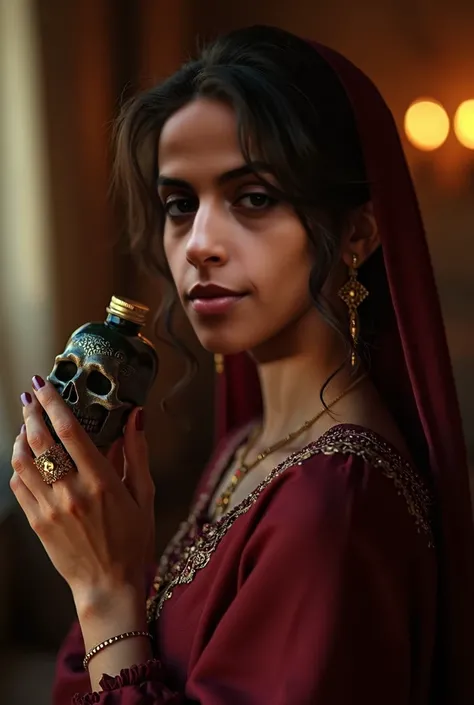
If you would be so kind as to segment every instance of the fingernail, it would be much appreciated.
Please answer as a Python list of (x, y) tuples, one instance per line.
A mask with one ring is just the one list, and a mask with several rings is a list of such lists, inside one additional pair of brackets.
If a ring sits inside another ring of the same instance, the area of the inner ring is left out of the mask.
[(33, 385), (36, 390), (38, 390), (45, 386), (45, 382), (41, 376), (37, 375), (35, 375), (32, 379), (32, 380)]
[(23, 393), (22, 393), (20, 398), (24, 406), (26, 406), (32, 402), (32, 397), (30, 393), (26, 392), (25, 392)]
[(145, 425), (144, 410), (145, 409), (141, 408), (137, 411), (135, 419), (136, 429), (136, 430), (140, 432), (144, 430)]
[(20, 431), (21, 435), (22, 434), (26, 432), (26, 428), (25, 424), (22, 424)]

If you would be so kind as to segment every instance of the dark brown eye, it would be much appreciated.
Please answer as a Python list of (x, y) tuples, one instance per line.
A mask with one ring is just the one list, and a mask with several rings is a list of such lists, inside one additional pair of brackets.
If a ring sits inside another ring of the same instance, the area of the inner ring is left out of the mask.
[(171, 198), (165, 202), (165, 212), (171, 217), (180, 217), (188, 215), (194, 212), (197, 208), (197, 203), (196, 199), (188, 197), (184, 197), (180, 198)]
[(63, 382), (69, 382), (76, 375), (77, 371), (77, 365), (72, 361), (61, 361), (57, 366), (55, 373), (56, 378)]
[(97, 370), (93, 370), (88, 376), (86, 385), (89, 391), (102, 396), (108, 394), (111, 390), (112, 384), (108, 378)]
[(258, 211), (265, 210), (270, 208), (277, 203), (276, 199), (272, 198), (268, 194), (260, 192), (249, 192), (240, 197), (237, 202), (238, 207), (242, 207), (249, 210)]

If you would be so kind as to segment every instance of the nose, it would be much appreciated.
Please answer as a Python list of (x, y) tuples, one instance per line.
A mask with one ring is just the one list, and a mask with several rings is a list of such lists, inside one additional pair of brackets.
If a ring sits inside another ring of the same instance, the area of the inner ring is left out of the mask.
[(217, 203), (210, 203), (206, 204), (201, 202), (194, 218), (191, 232), (186, 247), (186, 257), (189, 263), (197, 268), (209, 265), (221, 266), (228, 261), (228, 253), (225, 235), (229, 226), (222, 208)]

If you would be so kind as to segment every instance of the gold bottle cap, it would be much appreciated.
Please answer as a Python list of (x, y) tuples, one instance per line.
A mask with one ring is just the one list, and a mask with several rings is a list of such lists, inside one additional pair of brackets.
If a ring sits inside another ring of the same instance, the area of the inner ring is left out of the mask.
[(122, 319), (135, 323), (142, 326), (145, 324), (147, 315), (149, 311), (148, 307), (140, 303), (126, 298), (113, 296), (110, 303), (106, 310), (108, 314), (119, 317)]

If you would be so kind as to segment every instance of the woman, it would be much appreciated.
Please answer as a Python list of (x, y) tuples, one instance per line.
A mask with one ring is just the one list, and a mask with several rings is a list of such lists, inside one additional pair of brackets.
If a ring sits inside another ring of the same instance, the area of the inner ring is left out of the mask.
[[(255, 26), (223, 37), (161, 85), (139, 97), (124, 110), (118, 129), (117, 177), (128, 197), (131, 231), (140, 254), (170, 278), (202, 346), (222, 357), (223, 373), (217, 378), (219, 444), (196, 494), (191, 513), (161, 559), (145, 612), (145, 579), (152, 504), (142, 419), (134, 414), (125, 432), (126, 482), (121, 483), (110, 462), (101, 457), (50, 386), (35, 378), (34, 394), (25, 399), (25, 429), (15, 443), (13, 490), (58, 570), (71, 586), (79, 618), (61, 651), (54, 693), (55, 705), (77, 704), (200, 703), (206, 705), (383, 703), (387, 705), (473, 704), (472, 522), (461, 424), (429, 257), (414, 193), (391, 115), (371, 82), (342, 56), (276, 29)], [(44, 407), (77, 468), (45, 486), (28, 451), (44, 475), (44, 454), (52, 444), (38, 412)]]

